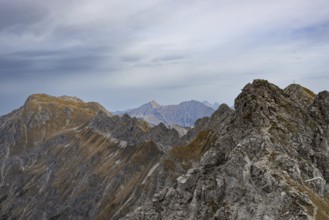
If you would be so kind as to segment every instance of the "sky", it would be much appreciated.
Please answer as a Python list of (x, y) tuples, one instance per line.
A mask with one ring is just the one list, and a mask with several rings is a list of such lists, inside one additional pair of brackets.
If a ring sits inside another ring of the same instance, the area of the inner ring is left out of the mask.
[(121, 110), (136, 107), (153, 99), (162, 104), (172, 104), (187, 100), (196, 100), (232, 104), (244, 85), (256, 79), (265, 79), (283, 88), (294, 82), (307, 87), (317, 93), (323, 90), (328, 90), (329, 76), (329, 13), (328, 0), (141, 0), (135, 1), (118, 0), (0, 0), (0, 116), (21, 106), (30, 94), (43, 93), (56, 96), (67, 95), (76, 96), (85, 101), (97, 101), (111, 111)]

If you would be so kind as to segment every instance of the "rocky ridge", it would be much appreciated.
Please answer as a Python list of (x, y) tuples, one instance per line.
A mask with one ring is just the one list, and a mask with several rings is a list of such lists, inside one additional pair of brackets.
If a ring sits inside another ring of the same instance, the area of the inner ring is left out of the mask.
[(296, 85), (291, 86), (284, 90), (263, 80), (256, 80), (251, 84), (246, 85), (235, 101), (235, 112), (223, 104), (211, 118), (200, 123), (204, 128), (208, 128), (212, 137), (210, 147), (202, 156), (199, 162), (194, 164), (186, 173), (178, 177), (175, 184), (166, 187), (155, 195), (152, 200), (127, 215), (124, 219), (254, 219), (258, 220), (285, 219), (329, 219), (329, 203), (328, 170), (327, 165), (329, 148), (328, 143), (328, 126), (329, 92), (322, 92), (315, 96), (300, 86)]
[(325, 91), (316, 95), (302, 86), (292, 85), (283, 90), (264, 80), (255, 80), (253, 83), (246, 85), (235, 101), (234, 111), (223, 103), (211, 116), (198, 119), (193, 127), (183, 134), (162, 124), (153, 127), (141, 120), (126, 115), (114, 116), (97, 103), (85, 103), (77, 98), (40, 95), (31, 96), (21, 108), (5, 116), (0, 117), (0, 169), (1, 173), (0, 194), (0, 219), (199, 219), (254, 219), (259, 220), (282, 219), (329, 219), (329, 170), (326, 164), (329, 158), (329, 93)]
[(149, 199), (156, 191), (175, 179), (176, 175), (184, 170), (177, 161), (165, 160), (165, 153), (168, 147), (185, 143), (180, 137), (176, 130), (168, 128), (162, 124), (152, 127), (145, 122), (125, 115), (121, 117), (112, 115), (97, 103), (85, 103), (75, 98), (69, 97), (54, 97), (46, 95), (32, 95), (20, 109), (0, 118), (0, 173), (0, 219), (103, 219), (109, 216), (114, 219), (124, 216), (131, 208)]

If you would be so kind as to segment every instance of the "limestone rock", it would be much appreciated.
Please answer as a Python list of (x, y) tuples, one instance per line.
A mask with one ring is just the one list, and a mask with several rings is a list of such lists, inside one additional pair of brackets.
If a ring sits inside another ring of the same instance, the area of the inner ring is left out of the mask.
[(313, 102), (316, 96), (316, 94), (308, 89), (300, 85), (296, 84), (292, 84), (290, 85), (284, 89), (284, 91), (293, 101), (297, 102), (301, 109), (302, 108), (303, 110), (307, 110), (308, 106), (310, 106)]

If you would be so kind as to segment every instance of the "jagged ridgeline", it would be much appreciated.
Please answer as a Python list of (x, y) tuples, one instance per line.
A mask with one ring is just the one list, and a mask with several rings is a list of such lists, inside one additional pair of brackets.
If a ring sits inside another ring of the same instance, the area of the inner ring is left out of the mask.
[(201, 102), (193, 100), (183, 102), (176, 105), (169, 105), (163, 106), (154, 101), (145, 104), (137, 108), (124, 111), (113, 112), (119, 115), (127, 114), (133, 117), (140, 118), (152, 125), (157, 125), (163, 123), (168, 126), (172, 127), (178, 125), (182, 129), (185, 127), (192, 127), (197, 119), (205, 117), (209, 117), (218, 107), (216, 103), (213, 105), (207, 102)]
[(253, 83), (246, 85), (235, 101), (234, 111), (223, 103), (211, 116), (197, 120), (194, 127), (189, 129), (185, 135), (162, 124), (151, 126), (146, 122), (126, 115), (114, 116), (97, 103), (85, 103), (77, 98), (40, 95), (32, 95), (21, 108), (0, 118), (0, 219), (162, 219), (253, 219), (257, 220), (314, 219), (329, 219), (329, 145), (329, 93), (325, 91), (317, 94), (299, 85), (294, 84), (282, 89), (264, 80), (255, 80)]

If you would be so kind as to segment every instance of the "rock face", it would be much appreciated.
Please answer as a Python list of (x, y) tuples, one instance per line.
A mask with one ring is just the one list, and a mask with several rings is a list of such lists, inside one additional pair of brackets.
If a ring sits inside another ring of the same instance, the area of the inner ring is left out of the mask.
[(256, 80), (251, 84), (247, 84), (235, 101), (235, 112), (223, 104), (208, 120), (200, 122), (200, 126), (209, 130), (209, 147), (202, 156), (199, 162), (195, 163), (185, 174), (178, 177), (175, 184), (166, 187), (154, 195), (152, 200), (128, 214), (124, 219), (254, 219), (259, 220), (282, 219), (329, 219), (328, 153), (329, 149), (328, 143), (329, 137), (328, 124), (329, 92), (321, 92), (315, 97), (299, 86), (291, 86), (284, 90), (263, 80)]
[(152, 125), (157, 125), (163, 123), (168, 126), (177, 125), (184, 127), (189, 127), (194, 126), (194, 124), (197, 119), (209, 116), (215, 111), (211, 106), (210, 108), (210, 103), (205, 104), (197, 101), (189, 101), (183, 102), (177, 105), (170, 105), (164, 106), (160, 105), (154, 101), (145, 104), (137, 108), (126, 111), (120, 112), (115, 113), (121, 115), (126, 113), (132, 117), (140, 118), (146, 121)]
[(153, 127), (141, 120), (126, 115), (114, 116), (97, 103), (85, 103), (78, 99), (69, 97), (52, 97), (44, 95), (32, 95), (21, 108), (5, 116), (0, 117), (0, 219), (175, 219), (251, 219), (260, 220), (311, 219), (329, 219), (329, 169), (327, 164), (329, 160), (329, 93), (325, 91), (315, 95), (305, 88), (298, 85), (292, 85), (283, 90), (264, 80), (255, 80), (253, 83), (246, 85), (235, 101), (234, 111), (223, 103), (211, 116), (197, 120), (194, 127), (183, 134), (162, 124)]

